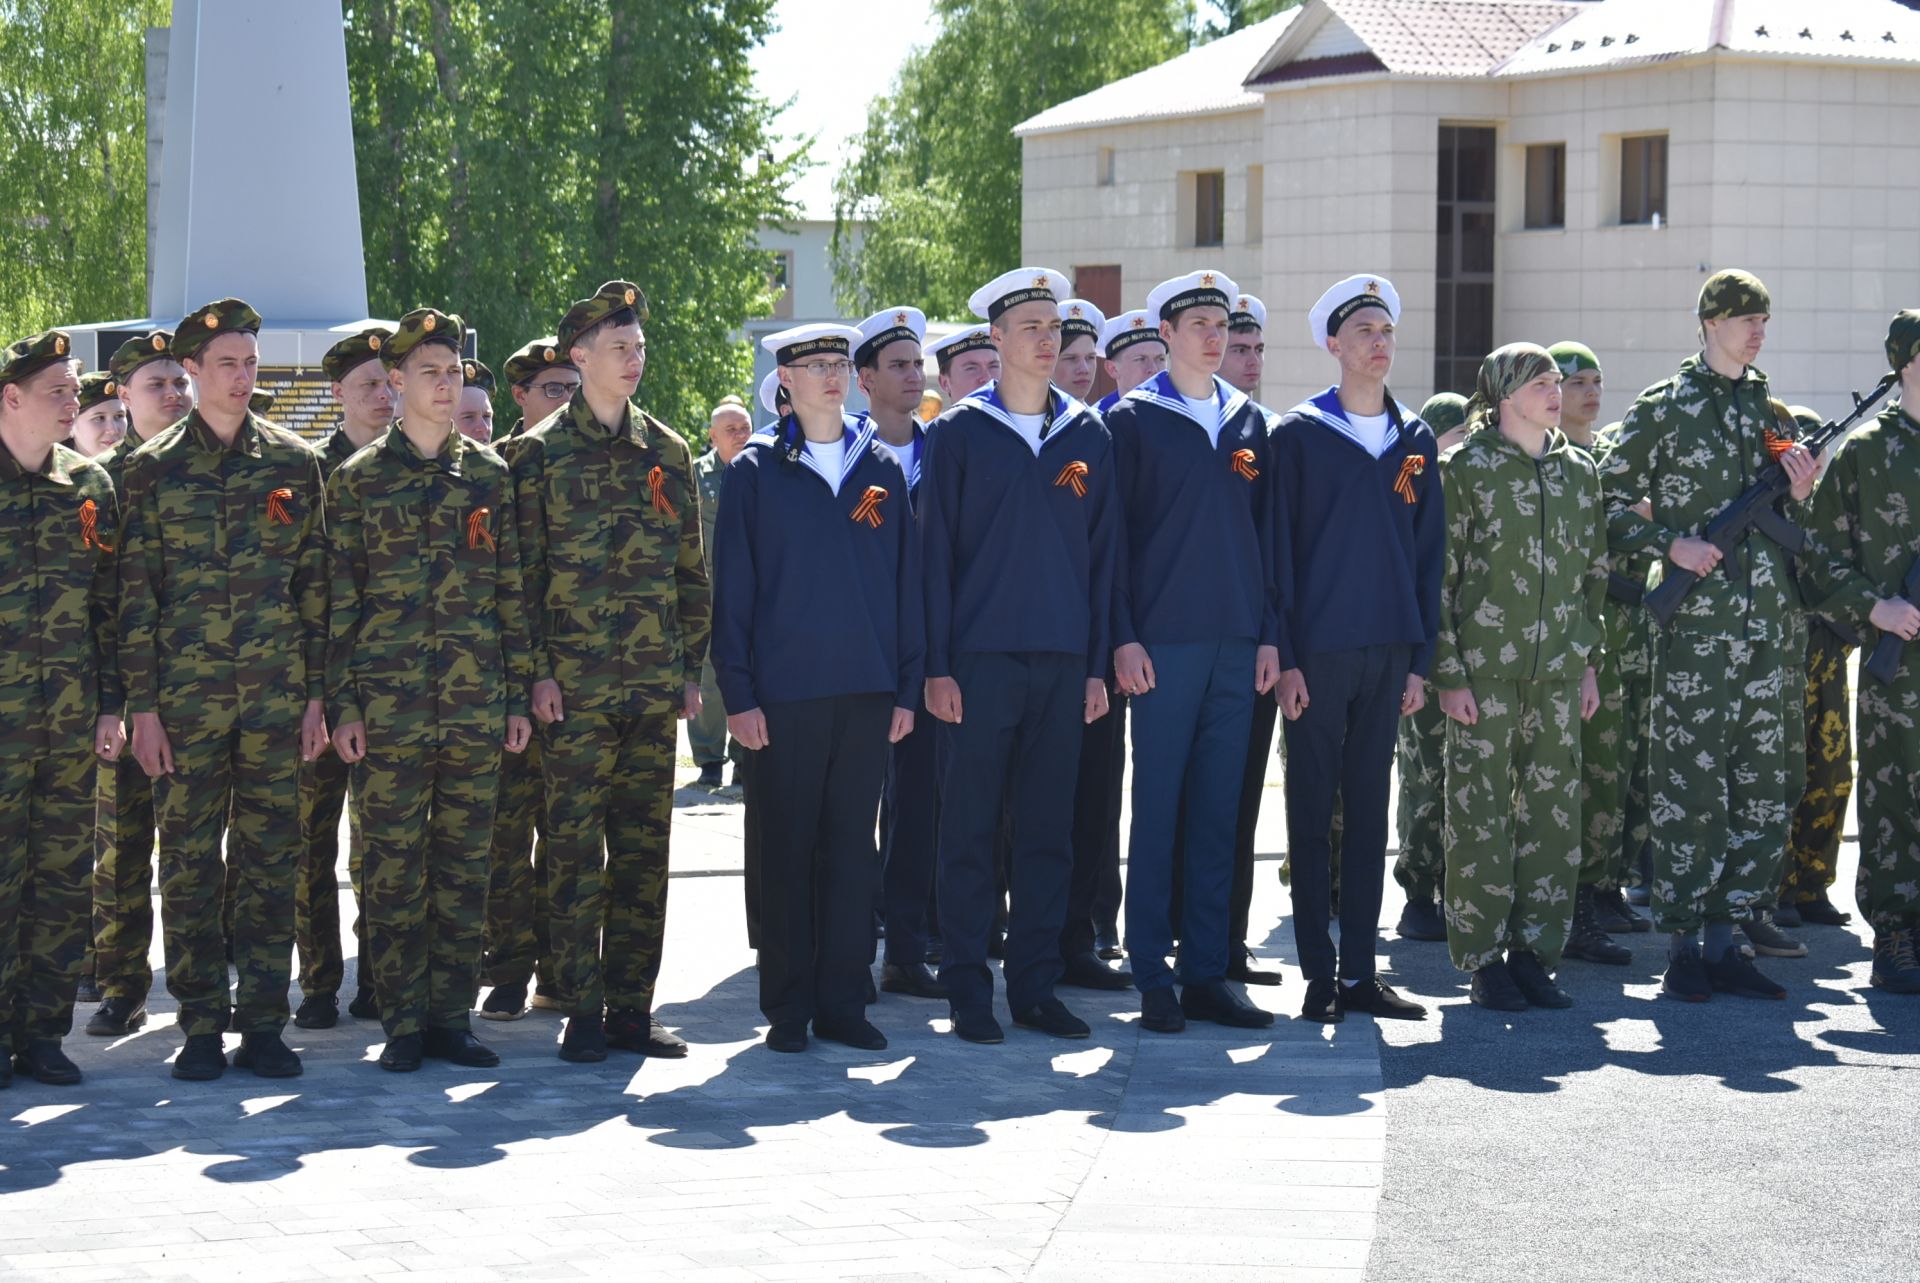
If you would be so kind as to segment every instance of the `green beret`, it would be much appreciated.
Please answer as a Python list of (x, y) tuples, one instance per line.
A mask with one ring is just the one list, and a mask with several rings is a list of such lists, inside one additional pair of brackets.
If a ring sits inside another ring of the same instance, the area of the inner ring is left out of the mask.
[(1891, 368), (1895, 373), (1904, 370), (1920, 352), (1920, 311), (1908, 309), (1897, 313), (1893, 318), (1886, 338), (1886, 353)]
[(490, 369), (483, 363), (475, 359), (468, 359), (463, 362), (463, 375), (466, 385), (481, 388), (491, 396), (495, 388), (495, 378)]
[(194, 357), (213, 339), (232, 332), (258, 334), (263, 320), (252, 307), (239, 299), (226, 298), (197, 309), (182, 320), (171, 341), (170, 350), (174, 359), (181, 361)]
[(1713, 274), (1702, 287), (1697, 304), (1697, 315), (1701, 321), (1768, 314), (1771, 310), (1770, 294), (1764, 284), (1754, 274), (1738, 269), (1728, 269)]
[(568, 309), (557, 330), (557, 348), (565, 356), (584, 333), (621, 310), (632, 309), (644, 326), (649, 318), (647, 300), (638, 287), (630, 282), (617, 280), (605, 283), (589, 298), (577, 301)]
[(1568, 378), (1585, 371), (1600, 371), (1600, 366), (1594, 353), (1585, 345), (1576, 341), (1565, 340), (1551, 345), (1547, 350), (1558, 366), (1563, 377)]
[(383, 346), (394, 336), (394, 328), (382, 324), (369, 327), (336, 342), (322, 357), (321, 367), (331, 381), (340, 382), (353, 370), (367, 361), (380, 358)]
[(85, 374), (81, 379), (79, 397), (79, 412), (84, 413), (103, 402), (118, 398), (120, 385), (111, 372), (102, 370)]
[(0, 362), (0, 388), (9, 383), (21, 382), (56, 364), (72, 361), (70, 335), (56, 328), (15, 342), (7, 347)]
[(530, 342), (514, 353), (504, 364), (503, 372), (509, 384), (517, 386), (528, 382), (544, 370), (554, 368), (575, 370), (565, 351), (560, 349), (558, 337), (544, 337)]
[(128, 383), (137, 370), (149, 362), (174, 360), (170, 347), (175, 334), (160, 328), (146, 335), (128, 339), (119, 346), (107, 364), (107, 368), (122, 385)]
[(1438, 437), (1464, 423), (1467, 412), (1467, 399), (1459, 394), (1451, 392), (1440, 392), (1430, 397), (1421, 408), (1419, 416)]
[(264, 416), (271, 410), (276, 398), (274, 393), (266, 390), (257, 389), (250, 395), (249, 408), (252, 413)]
[(413, 350), (430, 340), (451, 345), (457, 355), (464, 344), (465, 326), (461, 318), (430, 307), (421, 307), (408, 312), (400, 319), (397, 329), (381, 348), (380, 357), (388, 370), (398, 367)]

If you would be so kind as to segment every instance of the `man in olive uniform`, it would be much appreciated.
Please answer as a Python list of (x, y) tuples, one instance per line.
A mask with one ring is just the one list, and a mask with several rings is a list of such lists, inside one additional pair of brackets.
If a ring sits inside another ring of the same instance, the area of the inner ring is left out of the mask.
[(332, 571), (327, 686), (336, 752), (352, 765), (366, 851), (362, 884), (376, 994), (388, 1040), (378, 1063), (394, 1073), (418, 1070), (424, 1055), (475, 1068), (498, 1064), (498, 1057), (471, 1034), (469, 1014), (477, 988), (488, 858), (501, 749), (521, 753), (532, 733), (526, 704), (530, 673), (509, 473), (502, 459), (455, 429), (463, 382), (463, 322), (433, 308), (408, 312), (379, 354), (401, 398), (401, 415), (378, 444), (359, 452), (335, 473), (328, 487), (328, 541)]
[[(694, 471), (700, 491), (703, 540), (711, 576), (715, 524), (722, 478), (726, 467), (745, 445), (752, 431), (751, 417), (740, 398), (728, 395), (711, 410), (709, 426), (710, 449), (695, 460)], [(730, 759), (734, 764), (734, 786), (737, 791), (742, 781), (741, 768), (744, 750), (726, 735), (726, 714), (710, 658), (702, 670), (702, 714), (688, 725), (688, 739), (695, 765), (700, 769), (699, 786), (713, 791), (722, 788), (722, 763)]]
[[(1699, 534), (1776, 457), (1792, 482), (1787, 516), (1799, 517), (1812, 490), (1817, 465), (1803, 446), (1788, 444), (1771, 407), (1765, 375), (1751, 364), (1763, 345), (1771, 304), (1765, 285), (1745, 271), (1727, 270), (1711, 276), (1697, 299), (1703, 348), (1671, 378), (1648, 389), (1628, 412), (1602, 466), (1611, 548), (1615, 556), (1652, 551), (1665, 575), (1678, 566), (1700, 577), (1666, 629), (1655, 638), (1650, 768), (1654, 917), (1670, 941), (1664, 992), (1686, 1002), (1706, 1001), (1716, 992), (1780, 999), (1786, 990), (1759, 972), (1732, 941), (1739, 923), (1758, 948), (1763, 944), (1794, 808), (1804, 784), (1802, 701), (1804, 637), (1800, 596), (1787, 551), (1763, 535), (1749, 537), (1730, 560)], [(1637, 508), (1649, 499), (1651, 517)]]
[(9, 1034), (0, 1059), (0, 1087), (9, 1086), (16, 1071), (55, 1086), (77, 1083), (81, 1074), (59, 1045), (71, 1028), (76, 989), (88, 936), (95, 755), (110, 763), (121, 751), (121, 696), (114, 662), (112, 541), (117, 524), (117, 500), (106, 470), (60, 442), (68, 436), (78, 409), (79, 382), (66, 332), (53, 330), (13, 343), (0, 354), (0, 1016)]
[(177, 329), (171, 349), (200, 389), (196, 411), (139, 449), (127, 463), (121, 548), (120, 657), (135, 754), (155, 785), (169, 991), (178, 999), (185, 1042), (171, 1072), (188, 1081), (217, 1078), (227, 1067), (220, 1032), (230, 1025), (221, 921), (224, 875), (221, 850), (238, 869), (233, 948), (239, 983), (230, 1027), (243, 1036), (235, 1063), (267, 1078), (298, 1075), (302, 1064), (284, 1041), (301, 836), (300, 765), (317, 757), (327, 741), (322, 704), (327, 596), (320, 459), (299, 437), (250, 413), (261, 317), (246, 303), (229, 297), (195, 310)]
[(557, 345), (580, 371), (582, 389), (564, 409), (515, 440), (512, 462), (535, 679), (531, 706), (539, 725), (546, 798), (548, 878), (557, 979), (569, 1016), (559, 1055), (574, 1063), (604, 1060), (609, 1047), (652, 1055), (684, 1056), (687, 1046), (651, 1015), (663, 938), (677, 717), (695, 717), (712, 613), (690, 449), (679, 435), (631, 402), (645, 368), (644, 301), (637, 286), (614, 280), (572, 307), (560, 323)]

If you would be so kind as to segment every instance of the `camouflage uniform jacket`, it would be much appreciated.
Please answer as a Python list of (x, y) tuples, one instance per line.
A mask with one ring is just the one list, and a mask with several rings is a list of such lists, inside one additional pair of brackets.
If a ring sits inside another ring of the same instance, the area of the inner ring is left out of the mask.
[[(1650, 629), (1654, 626), (1641, 606), (1627, 604), (1608, 595), (1602, 617), (1605, 634), (1606, 663), (1611, 672), (1622, 675), (1649, 675), (1651, 671)], [(1614, 553), (1610, 568), (1644, 587), (1656, 558), (1649, 550), (1630, 555)], [(1621, 425), (1616, 421), (1595, 432), (1591, 453), (1604, 476), (1607, 454), (1612, 450)]]
[(1805, 560), (1804, 574), (1812, 612), (1853, 626), (1870, 652), (1878, 633), (1867, 621), (1880, 598), (1903, 596), (1903, 582), (1920, 549), (1920, 424), (1899, 404), (1881, 411), (1875, 422), (1854, 430), (1834, 457), (1814, 496), (1811, 528), (1815, 549)]
[(379, 442), (359, 450), (334, 473), (327, 490), (328, 534), (332, 579), (327, 675), (329, 723), (336, 726), (364, 721), (370, 741), (394, 745), (501, 739), (507, 716), (527, 716), (531, 677), (509, 471), (497, 454), (455, 432), (437, 458), (423, 458), (397, 422)]
[(190, 740), (222, 734), (237, 727), (277, 731), (299, 722), (307, 701), (323, 698), (328, 592), (319, 457), (299, 436), (250, 414), (231, 449), (225, 448), (196, 410), (136, 450), (126, 463), (120, 570), (120, 664), (129, 713), (158, 712), (171, 736)]
[(509, 442), (508, 453), (515, 483), (519, 540), (535, 680), (557, 680), (567, 708), (614, 714), (641, 712), (662, 699), (678, 704), (685, 682), (698, 683), (710, 633), (712, 601), (701, 546), (698, 496), (688, 444), (670, 428), (629, 403), (622, 423), (612, 430), (597, 422), (581, 393), (565, 408)]
[(0, 757), (29, 758), (89, 746), (96, 717), (121, 712), (122, 697), (114, 661), (114, 533), (119, 523), (116, 493), (105, 469), (78, 452), (56, 444), (40, 471), (26, 472), (9, 451), (0, 446), (0, 624)]
[(1441, 469), (1448, 529), (1439, 629), (1430, 679), (1438, 690), (1460, 689), (1480, 680), (1578, 680), (1587, 664), (1596, 662), (1601, 640), (1600, 612), (1606, 585), (1607, 552), (1598, 473), (1590, 457), (1556, 431), (1549, 433), (1543, 456), (1535, 459), (1491, 426), (1475, 431), (1447, 455)]
[[(330, 480), (338, 468), (362, 448), (355, 446), (343, 428), (337, 428), (325, 438), (318, 449), (321, 461), (323, 480)], [(382, 438), (376, 437), (372, 444), (378, 444)]]
[(720, 459), (716, 450), (710, 449), (695, 460), (693, 467), (700, 496), (702, 539), (706, 563), (711, 573), (718, 502), (726, 466)]
[[(1764, 373), (1751, 367), (1738, 384), (1713, 371), (1699, 355), (1687, 359), (1676, 375), (1641, 394), (1614, 436), (1601, 466), (1610, 540), (1614, 553), (1648, 553), (1664, 569), (1666, 552), (1677, 537), (1700, 535), (1709, 521), (1746, 489), (1771, 460), (1767, 438), (1779, 431)], [(1698, 637), (1763, 642), (1798, 642), (1803, 635), (1801, 598), (1788, 554), (1766, 536), (1755, 534), (1743, 543), (1738, 560), (1731, 557), (1693, 589), (1674, 617), (1673, 630)], [(1644, 496), (1652, 500), (1651, 521), (1631, 509)], [(1787, 502), (1787, 518), (1801, 520), (1806, 505)]]

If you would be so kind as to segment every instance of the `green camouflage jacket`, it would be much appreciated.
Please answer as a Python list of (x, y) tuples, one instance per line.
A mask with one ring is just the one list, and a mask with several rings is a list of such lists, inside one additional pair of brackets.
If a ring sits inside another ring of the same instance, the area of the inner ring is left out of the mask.
[[(1615, 553), (1646, 554), (1656, 559), (1652, 583), (1668, 563), (1664, 554), (1678, 536), (1700, 536), (1708, 522), (1747, 488), (1771, 458), (1766, 437), (1779, 431), (1764, 373), (1754, 368), (1737, 384), (1711, 370), (1699, 355), (1688, 358), (1675, 376), (1644, 391), (1615, 433), (1601, 465), (1611, 548)], [(1800, 596), (1788, 553), (1758, 533), (1745, 541), (1738, 564), (1731, 558), (1693, 589), (1672, 620), (1675, 631), (1718, 639), (1796, 643), (1804, 634)], [(1804, 519), (1806, 505), (1789, 502), (1784, 510), (1791, 521)], [(1652, 499), (1651, 521), (1631, 509), (1643, 496)]]
[(1920, 550), (1920, 424), (1898, 404), (1881, 411), (1876, 420), (1853, 431), (1833, 458), (1814, 495), (1810, 533), (1816, 548), (1802, 562), (1811, 612), (1852, 626), (1869, 652), (1878, 636), (1867, 620), (1880, 598), (1904, 596), (1903, 581)]
[[(1650, 631), (1654, 626), (1642, 606), (1626, 604), (1608, 595), (1602, 614), (1605, 668), (1616, 674), (1645, 676), (1651, 673)], [(1651, 553), (1643, 551), (1637, 554), (1613, 554), (1611, 568), (1644, 588), (1655, 560)], [(1620, 427), (1618, 421), (1596, 431), (1592, 454), (1604, 474), (1606, 456), (1612, 448)]]
[(29, 758), (90, 747), (96, 717), (121, 713), (122, 697), (114, 659), (115, 532), (119, 524), (118, 501), (106, 470), (77, 451), (56, 445), (40, 472), (26, 472), (4, 447), (0, 447), (0, 608), (0, 758)]
[[(343, 428), (337, 428), (324, 439), (318, 448), (323, 479), (329, 481), (340, 466), (355, 454), (360, 447), (355, 446)], [(376, 437), (372, 444), (378, 444), (382, 438)]]
[(439, 457), (424, 459), (396, 422), (381, 441), (356, 453), (334, 473), (327, 490), (328, 545), (332, 574), (327, 681), (330, 726), (365, 722), (369, 743), (408, 745), (502, 739), (507, 716), (527, 716), (531, 668), (522, 599), (510, 475), (499, 455), (455, 432)]
[(633, 713), (664, 700), (677, 705), (685, 682), (698, 682), (710, 632), (711, 600), (701, 543), (699, 505), (689, 447), (672, 429), (630, 404), (617, 431), (596, 422), (581, 393), (568, 406), (506, 443), (517, 498), (517, 522), (535, 680), (557, 680), (567, 709)]
[(1605, 589), (1607, 553), (1598, 474), (1590, 457), (1555, 430), (1537, 460), (1489, 426), (1474, 432), (1449, 454), (1441, 470), (1449, 528), (1439, 630), (1430, 676), (1441, 691), (1469, 687), (1477, 680), (1577, 680), (1595, 657), (1601, 641), (1600, 612)]
[(718, 500), (726, 466), (720, 460), (717, 451), (710, 449), (695, 460), (693, 465), (700, 498), (702, 541), (703, 550), (710, 574), (713, 551)]
[(120, 607), (120, 665), (129, 713), (158, 712), (171, 737), (188, 740), (217, 736), (237, 727), (279, 731), (298, 725), (307, 701), (323, 698), (328, 592), (319, 457), (299, 436), (250, 414), (232, 449), (225, 449), (197, 410), (132, 453), (124, 473)]

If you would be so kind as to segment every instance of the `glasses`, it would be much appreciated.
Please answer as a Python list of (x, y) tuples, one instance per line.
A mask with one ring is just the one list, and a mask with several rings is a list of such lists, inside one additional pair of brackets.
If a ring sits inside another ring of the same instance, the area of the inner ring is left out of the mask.
[(532, 390), (549, 400), (556, 401), (570, 398), (580, 385), (576, 382), (560, 381), (551, 381), (532, 385)]
[(854, 368), (849, 360), (832, 360), (815, 362), (797, 363), (786, 368), (805, 373), (814, 380), (822, 380), (832, 376), (847, 376)]

